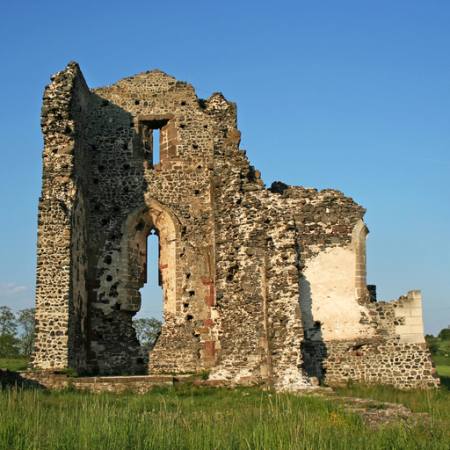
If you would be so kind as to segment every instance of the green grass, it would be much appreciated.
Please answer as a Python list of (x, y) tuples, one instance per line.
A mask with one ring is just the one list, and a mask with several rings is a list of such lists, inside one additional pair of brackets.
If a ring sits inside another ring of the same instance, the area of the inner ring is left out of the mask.
[(437, 365), (436, 368), (437, 372), (440, 377), (450, 377), (450, 366), (446, 365)]
[[(197, 449), (368, 449), (450, 449), (450, 368), (444, 356), (435, 361), (444, 386), (436, 391), (402, 391), (382, 386), (352, 386), (338, 389), (336, 394), (377, 400), (381, 403), (386, 401), (402, 403), (414, 411), (428, 413), (429, 419), (415, 425), (399, 423), (373, 429), (364, 424), (359, 416), (344, 411), (342, 406), (336, 402), (317, 397), (267, 393), (254, 389), (239, 389), (231, 390), (183, 386), (154, 390), (146, 395), (124, 394), (92, 394), (72, 391), (50, 392), (31, 390), (0, 390), (0, 449), (90, 449)], [(0, 367), (15, 370), (26, 369), (26, 359), (0, 359)]]
[(28, 363), (28, 359), (26, 358), (0, 358), (0, 369), (7, 369), (11, 371), (18, 371), (25, 370), (27, 367)]
[[(439, 389), (423, 390), (413, 390), (407, 391), (385, 386), (372, 386), (354, 385), (344, 388), (338, 388), (336, 391), (338, 395), (352, 396), (362, 398), (367, 398), (386, 402), (399, 403), (405, 405), (413, 411), (419, 413), (426, 413), (429, 418), (429, 432), (432, 437), (427, 445), (418, 445), (417, 448), (437, 448), (433, 438), (438, 436), (442, 443), (444, 449), (450, 449), (450, 378), (441, 377), (442, 385)], [(412, 434), (417, 431), (411, 430)]]
[(415, 412), (423, 412), (432, 414), (434, 418), (439, 418), (448, 421), (449, 430), (450, 432), (450, 392), (445, 386), (438, 389), (410, 390), (401, 390), (388, 386), (372, 385), (368, 386), (362, 385), (351, 385), (347, 387), (336, 388), (337, 395), (346, 395), (364, 398), (370, 398), (376, 400), (403, 404)]
[(436, 366), (450, 366), (450, 340), (443, 340), (438, 338), (434, 338), (434, 343), (433, 347), (435, 347), (434, 352), (432, 358)]
[(432, 358), (435, 364), (435, 365), (444, 366), (450, 366), (450, 357), (443, 355), (433, 355)]
[[(367, 427), (358, 416), (346, 413), (338, 403), (318, 397), (268, 393), (255, 389), (239, 389), (231, 390), (183, 386), (175, 388), (158, 389), (144, 395), (124, 394), (92, 394), (77, 392), (55, 392), (8, 390), (0, 392), (0, 449), (109, 449), (196, 449), (346, 449), (447, 449), (450, 442), (450, 422), (443, 415), (443, 401), (436, 392), (430, 396), (428, 406), (420, 404), (432, 413), (431, 423), (423, 423), (412, 428), (405, 424), (397, 424), (374, 429)], [(446, 398), (448, 410), (449, 393), (441, 393)]]
[(437, 373), (441, 379), (441, 384), (445, 387), (450, 390), (450, 341), (440, 341), (439, 344), (439, 353), (432, 355), (432, 358), (436, 368)]

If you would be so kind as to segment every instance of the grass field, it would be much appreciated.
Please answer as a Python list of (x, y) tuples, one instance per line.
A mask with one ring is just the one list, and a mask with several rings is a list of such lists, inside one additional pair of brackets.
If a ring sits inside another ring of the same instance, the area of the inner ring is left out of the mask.
[(0, 358), (0, 369), (7, 369), (11, 371), (18, 371), (25, 370), (27, 367), (28, 363), (28, 359), (24, 358)]
[(437, 364), (436, 369), (440, 377), (450, 377), (450, 366), (446, 365), (438, 365)]
[(398, 424), (373, 429), (364, 424), (358, 416), (347, 413), (336, 402), (316, 397), (273, 394), (255, 389), (239, 389), (231, 390), (183, 386), (179, 388), (157, 389), (145, 395), (86, 394), (78, 392), (7, 391), (0, 392), (0, 449), (197, 449), (413, 449), (422, 448), (442, 450), (448, 448), (450, 441), (450, 421), (448, 408), (450, 393), (443, 390), (432, 393), (427, 392), (403, 393), (393, 390), (356, 387), (341, 391), (347, 395), (370, 396), (408, 403), (417, 410), (430, 413), (431, 420), (414, 426)]
[[(276, 394), (248, 388), (231, 390), (184, 385), (173, 388), (156, 389), (144, 395), (126, 394), (91, 394), (71, 391), (51, 392), (32, 390), (5, 390), (0, 392), (0, 449), (90, 449), (178, 449), (346, 449), (450, 449), (450, 378), (444, 376), (450, 368), (444, 364), (439, 370), (444, 385), (439, 389), (427, 391), (403, 391), (381, 386), (351, 386), (337, 390), (337, 396), (351, 396), (404, 404), (414, 412), (427, 413), (427, 418), (413, 426), (407, 423), (397, 423), (374, 428), (367, 426), (358, 415), (346, 412), (341, 404), (332, 400), (308, 395)], [(25, 360), (0, 360), (0, 368), (9, 363), (9, 368), (23, 367)]]
[(434, 355), (433, 356), (433, 360), (436, 366), (437, 372), (444, 384), (446, 384), (450, 389), (450, 341), (439, 341), (439, 353)]

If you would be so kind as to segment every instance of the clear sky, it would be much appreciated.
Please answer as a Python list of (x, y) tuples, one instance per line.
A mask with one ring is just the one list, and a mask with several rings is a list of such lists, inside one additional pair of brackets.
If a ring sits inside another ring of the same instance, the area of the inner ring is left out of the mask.
[[(343, 191), (367, 208), (366, 221), (371, 232), (368, 238), (368, 282), (378, 285), (379, 298), (391, 300), (411, 289), (423, 289), (426, 331), (435, 333), (450, 323), (450, 0), (383, 0), (259, 1), (229, 0), (225, 2), (173, 0), (169, 2), (135, 1), (0, 1), (0, 140), (1, 144), (0, 179), (1, 211), (0, 230), (0, 305), (8, 304), (17, 310), (32, 305), (34, 289), (37, 202), (40, 188), (42, 140), (38, 123), (42, 93), (52, 73), (62, 69), (71, 60), (78, 61), (90, 87), (101, 86), (142, 71), (157, 68), (193, 84), (202, 98), (218, 90), (238, 104), (239, 126), (242, 133), (242, 146), (268, 186), (273, 180), (319, 188), (333, 187)], [(146, 290), (143, 314), (160, 315), (161, 301), (153, 290)]]

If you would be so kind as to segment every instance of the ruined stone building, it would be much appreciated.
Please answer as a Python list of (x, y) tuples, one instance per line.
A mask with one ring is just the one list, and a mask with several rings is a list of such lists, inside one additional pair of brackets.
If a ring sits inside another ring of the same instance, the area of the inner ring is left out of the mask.
[[(366, 286), (366, 266), (364, 208), (335, 189), (320, 190), (275, 183), (268, 189), (239, 146), (240, 134), (237, 128), (236, 105), (217, 92), (205, 100), (197, 97), (193, 87), (157, 70), (139, 74), (103, 88), (89, 89), (77, 64), (72, 63), (51, 78), (43, 96), (42, 129), (44, 136), (42, 195), (39, 203), (36, 313), (36, 345), (32, 365), (41, 370), (72, 368), (84, 374), (192, 373), (209, 370), (210, 379), (232, 383), (267, 383), (280, 388), (293, 389), (306, 386), (317, 378), (331, 385), (348, 380), (385, 383), (403, 387), (436, 385), (429, 353), (424, 342), (420, 291), (412, 291), (394, 302), (376, 302), (375, 288)], [(140, 290), (146, 282), (147, 238), (152, 231), (159, 236), (159, 270), (164, 299), (164, 321), (161, 334), (149, 357), (142, 352), (131, 320), (141, 307)], [(159, 161), (153, 154), (155, 130), (159, 130)]]

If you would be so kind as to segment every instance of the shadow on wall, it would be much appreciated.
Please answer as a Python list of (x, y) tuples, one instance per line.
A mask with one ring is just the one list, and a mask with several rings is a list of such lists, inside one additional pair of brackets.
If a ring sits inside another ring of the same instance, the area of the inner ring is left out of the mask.
[(312, 300), (310, 283), (305, 277), (301, 275), (299, 281), (299, 301), (304, 332), (304, 338), (301, 345), (301, 349), (303, 364), (303, 370), (308, 377), (316, 377), (322, 385), (325, 377), (325, 370), (324, 363), (327, 357), (327, 349), (322, 337), (321, 323), (314, 320), (312, 309)]
[[(77, 172), (86, 201), (86, 226), (89, 239), (85, 244), (87, 306), (75, 305), (75, 311), (86, 311), (75, 320), (76, 334), (76, 344), (69, 349), (75, 359), (84, 344), (87, 355), (87, 373), (117, 374), (128, 373), (146, 373), (146, 357), (137, 338), (132, 319), (140, 307), (140, 276), (145, 268), (137, 256), (133, 276), (127, 266), (127, 274), (120, 277), (118, 268), (121, 262), (123, 226), (132, 211), (145, 207), (144, 195), (147, 190), (144, 173), (144, 151), (142, 139), (131, 114), (116, 104), (90, 91), (90, 113), (84, 120), (91, 123), (80, 137), (84, 142), (84, 159), (78, 167)], [(75, 364), (75, 369), (81, 369), (80, 364)], [(80, 262), (75, 260), (76, 271)], [(134, 284), (130, 287), (130, 276)]]

